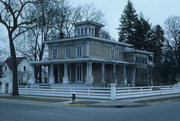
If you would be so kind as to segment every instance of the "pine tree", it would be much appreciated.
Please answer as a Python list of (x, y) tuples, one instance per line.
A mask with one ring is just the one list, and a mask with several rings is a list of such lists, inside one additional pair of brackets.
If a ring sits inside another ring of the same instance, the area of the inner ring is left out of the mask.
[(119, 33), (119, 41), (121, 41), (132, 44), (134, 43), (135, 26), (135, 25), (137, 21), (138, 17), (137, 13), (136, 15), (136, 10), (135, 10), (133, 5), (131, 1), (129, 0), (128, 1), (128, 2), (126, 6), (120, 19), (120, 24), (118, 30), (119, 30), (118, 35)]
[(143, 18), (145, 17), (141, 14), (137, 21), (135, 25), (135, 33), (134, 42), (133, 44), (135, 49), (146, 50), (147, 48), (147, 42), (149, 39), (151, 32), (150, 34), (151, 30), (151, 25), (148, 20), (149, 19)]
[(154, 64), (157, 65), (161, 63), (162, 57), (161, 59), (162, 55), (162, 49), (165, 38), (164, 37), (164, 32), (160, 25), (157, 25), (152, 29), (151, 34), (147, 43), (147, 48), (145, 49), (154, 53)]
[(160, 25), (156, 25), (151, 31), (150, 33), (151, 33), (148, 41), (146, 45), (147, 45), (147, 51), (150, 51), (154, 53), (153, 61), (154, 65), (153, 70), (153, 78), (154, 84), (159, 85), (159, 84), (163, 84), (164, 77), (162, 76), (163, 74), (167, 69), (165, 67), (164, 63), (162, 63), (162, 54), (163, 44), (165, 39), (164, 36), (164, 32)]

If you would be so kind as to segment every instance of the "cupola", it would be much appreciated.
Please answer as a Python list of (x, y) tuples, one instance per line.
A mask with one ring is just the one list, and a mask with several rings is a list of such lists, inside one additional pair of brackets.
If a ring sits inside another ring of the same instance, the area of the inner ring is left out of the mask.
[(75, 28), (75, 35), (76, 37), (81, 36), (90, 36), (99, 37), (99, 35), (101, 27), (105, 26), (102, 24), (91, 21), (85, 21), (76, 23), (73, 24)]

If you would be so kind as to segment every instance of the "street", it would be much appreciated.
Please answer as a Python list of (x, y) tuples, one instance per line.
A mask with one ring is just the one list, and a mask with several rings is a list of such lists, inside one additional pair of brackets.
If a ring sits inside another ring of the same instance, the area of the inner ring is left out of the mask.
[(0, 99), (0, 121), (180, 121), (180, 101), (170, 102), (145, 107), (133, 108), (100, 108), (80, 107), (72, 107), (56, 105), (48, 104), (44, 104), (32, 103), (16, 101)]

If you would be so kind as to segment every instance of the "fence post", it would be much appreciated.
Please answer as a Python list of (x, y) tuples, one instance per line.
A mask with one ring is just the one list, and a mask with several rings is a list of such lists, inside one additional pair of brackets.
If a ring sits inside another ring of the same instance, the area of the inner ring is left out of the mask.
[(88, 87), (88, 97), (90, 97), (90, 87)]
[(117, 84), (116, 83), (112, 83), (111, 85), (110, 83), (111, 89), (111, 100), (116, 100), (116, 86)]
[(37, 95), (40, 95), (39, 90), (39, 84), (37, 87)]
[(141, 87), (140, 90), (140, 95), (143, 96), (143, 87)]
[(28, 91), (27, 90), (27, 86), (25, 86), (25, 90), (26, 94)]
[(160, 87), (160, 96), (162, 92), (161, 88), (162, 89), (160, 85), (159, 89)]

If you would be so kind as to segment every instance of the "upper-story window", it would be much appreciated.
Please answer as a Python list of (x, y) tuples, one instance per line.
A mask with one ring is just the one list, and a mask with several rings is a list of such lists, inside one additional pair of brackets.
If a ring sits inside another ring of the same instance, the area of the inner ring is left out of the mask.
[(81, 29), (81, 35), (83, 35), (84, 34), (83, 29), (82, 27)]
[(24, 65), (23, 70), (26, 71), (26, 66), (25, 67)]
[(115, 57), (115, 51), (116, 50), (112, 49), (110, 51), (111, 60), (112, 58), (114, 61)]
[(94, 35), (94, 29), (92, 29), (92, 35)]
[(85, 28), (85, 35), (87, 35), (87, 28)]
[(7, 71), (7, 66), (5, 66), (5, 71)]
[(58, 57), (58, 49), (56, 48), (55, 47), (52, 51), (52, 57), (53, 59), (57, 59)]
[(148, 59), (148, 61), (153, 61), (153, 57), (151, 56), (149, 56)]
[(91, 28), (89, 28), (89, 33), (91, 36)]
[(65, 58), (70, 58), (71, 54), (71, 52), (70, 47), (66, 47), (68, 48), (65, 48)]
[(141, 64), (141, 57), (137, 56), (136, 57), (136, 62), (137, 64)]
[(142, 64), (147, 64), (147, 58), (146, 57), (142, 57)]
[(119, 51), (118, 55), (118, 59), (121, 60), (123, 60), (123, 52), (121, 51)]
[(78, 37), (80, 34), (80, 29), (78, 27), (77, 31)]
[(82, 57), (82, 47), (83, 46), (79, 45), (77, 47), (77, 57)]

